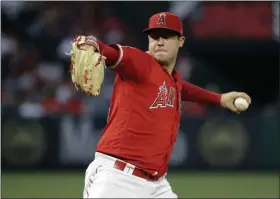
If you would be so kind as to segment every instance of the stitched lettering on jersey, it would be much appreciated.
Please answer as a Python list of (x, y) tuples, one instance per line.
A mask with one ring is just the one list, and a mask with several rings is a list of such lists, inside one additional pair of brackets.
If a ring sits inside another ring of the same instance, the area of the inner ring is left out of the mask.
[(169, 91), (166, 85), (165, 80), (162, 85), (159, 87), (159, 91), (156, 98), (150, 107), (150, 109), (159, 108), (163, 108), (168, 106), (170, 107), (174, 107), (175, 98), (176, 94), (176, 90), (172, 87), (169, 88)]

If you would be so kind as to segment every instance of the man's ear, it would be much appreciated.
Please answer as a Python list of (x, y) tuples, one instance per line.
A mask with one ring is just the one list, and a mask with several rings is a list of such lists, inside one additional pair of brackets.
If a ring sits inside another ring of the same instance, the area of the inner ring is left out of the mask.
[(182, 47), (183, 46), (185, 41), (185, 37), (183, 36), (179, 38), (179, 46)]

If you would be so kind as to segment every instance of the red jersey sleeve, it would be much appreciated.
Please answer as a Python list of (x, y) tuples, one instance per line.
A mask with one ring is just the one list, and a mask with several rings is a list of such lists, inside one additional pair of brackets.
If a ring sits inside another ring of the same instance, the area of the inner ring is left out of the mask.
[(221, 98), (221, 94), (218, 94), (205, 89), (201, 88), (190, 83), (189, 82), (183, 81), (182, 86), (182, 91), (181, 95), (182, 101), (187, 101), (200, 103), (215, 104), (219, 105), (220, 103)]
[(136, 48), (135, 48), (128, 46), (122, 46), (117, 44), (108, 45), (118, 51), (119, 51), (119, 56), (117, 61), (114, 65), (110, 66), (109, 67), (116, 71), (122, 79), (125, 79), (130, 80), (136, 82), (141, 82), (148, 78), (150, 74), (152, 65), (153, 59), (150, 55)]

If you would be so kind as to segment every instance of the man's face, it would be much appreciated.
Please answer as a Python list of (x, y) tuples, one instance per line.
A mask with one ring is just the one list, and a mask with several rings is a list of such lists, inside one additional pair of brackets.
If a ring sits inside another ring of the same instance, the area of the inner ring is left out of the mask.
[(174, 60), (177, 56), (179, 48), (183, 45), (184, 41), (184, 37), (179, 37), (178, 34), (172, 31), (165, 29), (155, 29), (150, 32), (148, 37), (149, 39), (149, 51), (150, 53), (158, 62), (162, 64), (166, 64), (170, 63), (170, 61)]

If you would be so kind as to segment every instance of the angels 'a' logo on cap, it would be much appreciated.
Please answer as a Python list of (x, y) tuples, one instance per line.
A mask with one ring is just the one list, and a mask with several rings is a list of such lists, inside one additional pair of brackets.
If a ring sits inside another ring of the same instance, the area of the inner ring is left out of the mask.
[(157, 25), (166, 25), (166, 15), (167, 14), (163, 13), (162, 14), (161, 13), (157, 22)]

